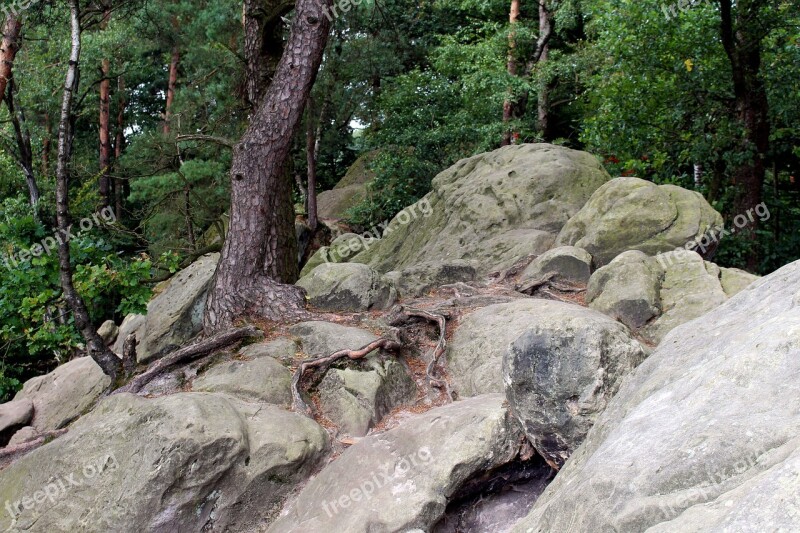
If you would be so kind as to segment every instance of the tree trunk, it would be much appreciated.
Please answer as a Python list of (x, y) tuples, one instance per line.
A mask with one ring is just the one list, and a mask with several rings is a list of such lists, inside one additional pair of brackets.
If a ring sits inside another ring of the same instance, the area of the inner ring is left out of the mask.
[(247, 315), (256, 315), (275, 321), (305, 315), (303, 289), (281, 283), (294, 283), (298, 274), (297, 247), (295, 234), (290, 182), (284, 171), (284, 166), (302, 117), (303, 111), (321, 63), (331, 24), (324, 13), (331, 0), (298, 0), (289, 39), (273, 80), (240, 143), (235, 147), (231, 173), (232, 191), (230, 227), (207, 302), (204, 323), (207, 333), (232, 325), (235, 319)]
[[(517, 76), (516, 44), (516, 25), (519, 17), (520, 9), (520, 0), (511, 0), (511, 3), (509, 15), (510, 29), (508, 40), (507, 72), (511, 76)], [(513, 91), (509, 88), (509, 93), (504, 102), (503, 109), (503, 121), (506, 126), (501, 143), (502, 146), (507, 146), (511, 144), (515, 135), (511, 130), (509, 124), (514, 116), (514, 110)]]
[[(547, 62), (549, 58), (549, 45), (553, 29), (552, 25), (553, 21), (553, 15), (549, 10), (545, 0), (541, 0), (539, 4), (539, 36), (537, 40), (537, 46), (535, 54), (535, 60), (537, 65)], [(537, 106), (538, 122), (539, 131), (542, 138), (545, 142), (551, 142), (554, 138), (550, 113), (550, 93), (553, 85), (549, 82), (545, 82), (539, 90)]]
[(244, 44), (246, 63), (246, 95), (248, 104), (253, 108), (257, 108), (264, 93), (274, 76), (284, 49), (283, 36), (283, 18), (294, 6), (294, 1), (288, 0), (244, 0), (243, 5)]
[(48, 176), (50, 168), (50, 155), (52, 143), (52, 125), (49, 113), (45, 113), (44, 120), (45, 135), (43, 139), (42, 156), (42, 175), (46, 177)]
[(107, 59), (103, 59), (101, 65), (102, 80), (100, 84), (99, 94), (100, 98), (99, 129), (100, 151), (99, 160), (100, 172), (101, 172), (99, 185), (102, 207), (104, 208), (111, 205), (110, 171), (111, 157), (110, 120), (110, 81), (109, 77), (110, 71), (110, 61)]
[(80, 57), (81, 35), (78, 0), (70, 0), (71, 36), (71, 54), (64, 87), (58, 133), (58, 155), (56, 179), (56, 196), (58, 239), (58, 252), (60, 272), (60, 279), (65, 300), (72, 310), (76, 326), (85, 340), (87, 352), (101, 368), (115, 382), (121, 368), (121, 361), (106, 346), (91, 323), (86, 305), (73, 284), (70, 258), (69, 237), (71, 229), (68, 194), (68, 185), (70, 158), (71, 112), (74, 95), (78, 86), (78, 66)]
[(15, 89), (15, 84), (12, 79), (8, 85), (6, 99), (10, 117), (14, 130), (18, 148), (18, 161), (24, 173), (29, 193), (29, 200), (32, 207), (35, 220), (39, 222), (38, 206), (40, 198), (40, 192), (35, 177), (33, 166), (33, 154), (30, 133), (26, 123), (25, 115), (22, 109), (17, 109), (15, 103), (14, 95)]
[[(124, 134), (126, 101), (125, 92), (125, 80), (123, 76), (118, 77), (118, 85), (117, 92), (119, 97), (115, 145), (114, 149), (115, 153), (115, 163), (120, 160), (124, 146), (125, 140)], [(121, 221), (122, 217), (123, 187), (123, 180), (119, 177), (114, 178), (114, 186), (115, 208), (116, 220)]]
[(14, 60), (20, 47), (21, 22), (15, 15), (9, 15), (7, 18), (3, 27), (3, 37), (0, 46), (0, 101), (5, 95), (8, 82), (11, 78)]
[(176, 44), (173, 48), (169, 70), (168, 86), (165, 109), (165, 120), (163, 128), (164, 135), (169, 135), (171, 130), (172, 107), (174, 102), (178, 76), (178, 71), (180, 60), (180, 52), (178, 47)]
[(316, 230), (318, 225), (317, 202), (316, 186), (317, 180), (316, 168), (317, 166), (317, 152), (319, 145), (319, 141), (317, 131), (313, 119), (313, 99), (309, 98), (307, 108), (306, 148), (307, 156), (307, 204), (308, 224), (312, 232)]
[[(733, 216), (744, 215), (762, 202), (765, 173), (765, 157), (769, 147), (770, 126), (767, 93), (760, 69), (763, 31), (757, 21), (760, 12), (768, 2), (764, 0), (744, 0), (736, 3), (736, 16), (734, 21), (731, 0), (720, 0), (721, 32), (723, 45), (732, 68), (735, 103), (735, 116), (744, 130), (740, 146), (742, 152), (753, 155), (750, 159), (733, 170), (732, 177), (736, 191)], [(756, 219), (741, 232), (752, 242), (747, 259), (747, 267), (753, 271), (761, 260), (756, 245), (756, 234), (758, 219)]]

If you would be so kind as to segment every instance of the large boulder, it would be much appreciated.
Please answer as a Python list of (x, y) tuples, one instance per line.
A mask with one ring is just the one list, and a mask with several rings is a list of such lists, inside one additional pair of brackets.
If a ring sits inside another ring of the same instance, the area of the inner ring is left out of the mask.
[(532, 283), (538, 283), (549, 280), (564, 282), (575, 285), (584, 285), (588, 283), (591, 274), (592, 262), (592, 255), (583, 249), (570, 246), (565, 246), (552, 249), (535, 258), (522, 273), (517, 283), (521, 288)]
[(6, 502), (6, 512), (0, 513), (0, 527), (3, 531), (94, 532), (119, 531), (248, 531), (269, 521), (281, 504), (284, 497), (317, 466), (328, 446), (326, 432), (311, 419), (268, 405), (247, 404), (211, 394), (182, 393), (150, 400), (127, 394), (113, 395), (71, 427), (67, 434), (27, 455), (0, 472), (0, 501)]
[(636, 178), (618, 178), (609, 182), (595, 192), (583, 208), (563, 227), (556, 241), (557, 245), (573, 245), (584, 249), (591, 253), (598, 267), (607, 264), (619, 254), (629, 250), (639, 250), (650, 255), (671, 251), (682, 247), (691, 242), (700, 242), (723, 227), (723, 219), (699, 193), (671, 185), (658, 185)]
[(655, 352), (628, 378), (586, 438), (532, 509), (530, 515), (516, 526), (515, 533), (563, 531), (676, 531), (687, 532), (732, 531), (800, 531), (800, 330), (800, 262), (795, 262), (752, 285), (709, 313), (670, 332)]
[(625, 252), (593, 274), (588, 285), (586, 300), (590, 307), (614, 317), (631, 328), (638, 331), (644, 339), (657, 345), (669, 331), (708, 312), (759, 278), (739, 270), (722, 268), (703, 260), (700, 255), (692, 251), (680, 250), (651, 257), (639, 251)]
[(433, 178), (431, 192), (418, 202), (399, 213), (389, 225), (380, 241), (352, 260), (367, 263), (381, 272), (401, 270), (426, 261), (451, 261), (455, 259), (475, 259), (482, 274), (510, 266), (522, 257), (540, 254), (550, 248), (555, 236), (563, 226), (610, 177), (595, 157), (587, 153), (547, 144), (525, 144), (506, 147), (462, 160)]
[(384, 433), (367, 437), (352, 446), (308, 483), (275, 523), (266, 531), (270, 533), (321, 532), (375, 533), (397, 531), (429, 531), (443, 515), (449, 499), (469, 479), (504, 465), (517, 457), (520, 445), (520, 433), (506, 411), (503, 395), (495, 394), (458, 402), (434, 409), (422, 415), (404, 420), (398, 427)]
[(32, 419), (34, 412), (34, 407), (32, 401), (28, 399), (21, 399), (1, 404), (0, 405), (0, 447), (5, 446), (16, 432), (28, 423)]
[(287, 406), (291, 403), (291, 384), (292, 376), (288, 369), (279, 362), (271, 357), (261, 357), (250, 360), (230, 360), (217, 364), (206, 370), (194, 380), (192, 387), (194, 391), (226, 393), (246, 399)]
[(367, 265), (355, 263), (325, 263), (318, 266), (304, 277), (299, 280), (296, 284), (306, 290), (310, 305), (320, 309), (334, 311), (358, 312), (374, 309), (387, 309), (393, 305), (397, 298), (396, 290), (384, 277)]
[[(348, 362), (346, 367), (328, 369), (317, 388), (321, 413), (351, 436), (362, 437), (395, 407), (411, 401), (416, 397), (417, 387), (405, 365), (391, 357), (384, 357), (378, 349), (359, 361)], [(305, 322), (293, 326), (289, 331), (300, 340), (303, 351), (314, 357), (324, 356), (343, 349), (358, 349), (378, 339), (376, 335), (362, 329), (325, 322)]]
[(174, 276), (160, 293), (149, 302), (141, 336), (140, 343), (137, 347), (137, 359), (139, 363), (146, 364), (162, 356), (167, 352), (183, 346), (201, 331), (203, 314), (207, 296), (219, 257), (218, 253), (205, 255)]
[(23, 389), (16, 394), (14, 401), (29, 400), (34, 405), (34, 416), (30, 425), (40, 432), (51, 431), (62, 428), (84, 413), (110, 386), (111, 380), (90, 357), (82, 357), (59, 366), (54, 371), (42, 376), (35, 377), (24, 384)]
[(369, 183), (374, 179), (375, 175), (370, 166), (379, 152), (377, 150), (361, 155), (351, 166), (346, 174), (332, 190), (320, 192), (317, 197), (318, 217), (329, 219), (340, 219), (345, 217), (348, 210), (354, 207), (367, 197)]
[(506, 394), (511, 410), (522, 426), (529, 440), (543, 457), (552, 465), (559, 468), (583, 440), (586, 434), (617, 391), (623, 379), (646, 358), (646, 354), (640, 343), (632, 338), (627, 328), (609, 317), (598, 312), (572, 304), (546, 300), (528, 300), (526, 308), (530, 321), (507, 349), (503, 362), (503, 376)]

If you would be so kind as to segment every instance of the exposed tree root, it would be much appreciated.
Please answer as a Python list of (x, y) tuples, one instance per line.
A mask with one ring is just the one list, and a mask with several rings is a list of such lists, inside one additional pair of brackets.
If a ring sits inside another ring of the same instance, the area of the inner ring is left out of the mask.
[(32, 441), (2, 448), (0, 448), (0, 467), (3, 467), (25, 454), (35, 449), (40, 447), (51, 440), (66, 433), (68, 431), (66, 428), (44, 433)]
[[(363, 358), (376, 349), (384, 349), (388, 351), (396, 351), (402, 348), (403, 344), (395, 338), (382, 337), (356, 350), (343, 349), (322, 357), (313, 358), (302, 361), (295, 371), (292, 382), (293, 407), (296, 411), (304, 413), (309, 416), (313, 415), (311, 408), (303, 401), (300, 391), (300, 383), (306, 371), (315, 368), (326, 369), (333, 363), (344, 358), (355, 360)], [(438, 342), (431, 355), (426, 370), (426, 375), (430, 385), (443, 390), (450, 401), (453, 401), (447, 380), (435, 378), (434, 373), (439, 360), (446, 349), (446, 318), (443, 314), (398, 306), (390, 312), (391, 319), (389, 323), (393, 326), (398, 326), (407, 322), (412, 318), (422, 318), (437, 324), (440, 332)]]
[(219, 333), (186, 347), (179, 349), (151, 364), (147, 370), (133, 379), (126, 385), (116, 390), (111, 394), (126, 392), (136, 393), (156, 377), (171, 367), (191, 360), (229, 346), (243, 339), (260, 335), (260, 331), (255, 326), (248, 326)]
[(361, 359), (373, 351), (380, 348), (391, 351), (395, 351), (402, 348), (402, 344), (394, 339), (383, 337), (372, 342), (356, 350), (340, 350), (329, 355), (302, 361), (295, 372), (292, 382), (292, 386), (293, 406), (296, 411), (306, 413), (309, 417), (313, 414), (312, 410), (303, 400), (299, 391), (299, 384), (305, 372), (310, 369), (315, 368), (327, 369), (333, 362), (346, 357), (352, 360)]

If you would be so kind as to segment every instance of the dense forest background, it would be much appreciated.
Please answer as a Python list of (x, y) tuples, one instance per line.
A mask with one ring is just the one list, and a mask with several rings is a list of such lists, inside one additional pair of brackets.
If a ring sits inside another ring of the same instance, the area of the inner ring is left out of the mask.
[[(674, 183), (701, 193), (730, 221), (754, 198), (766, 203), (771, 217), (754, 231), (726, 237), (716, 255), (717, 263), (767, 273), (800, 256), (800, 4), (794, 1), (543, 0), (539, 3), (511, 0), (364, 0), (359, 3), (339, 2), (326, 50), (285, 174), (293, 184), (297, 213), (304, 214), (302, 197), (311, 162), (319, 191), (332, 188), (359, 156), (374, 150), (375, 193), (349, 212), (354, 228), (383, 221), (425, 194), (435, 174), (462, 158), (510, 143), (551, 142), (589, 151), (601, 158), (612, 175), (636, 176), (659, 183)], [(242, 21), (257, 20), (267, 28), (264, 50), (279, 53), (293, 15), (292, 2), (240, 0), (106, 1), (81, 2), (82, 58), (71, 128), (70, 206), (74, 222), (89, 220), (70, 242), (74, 281), (95, 324), (144, 310), (154, 284), (210, 248), (208, 234), (218, 231), (220, 218), (230, 207), (231, 146), (243, 135), (253, 108)], [(71, 357), (83, 342), (62, 294), (56, 253), (36, 253), (36, 245), (55, 235), (58, 124), (70, 51), (69, 9), (65, 1), (4, 1), (0, 131), (0, 401), (18, 388), (22, 380)], [(750, 128), (751, 118), (764, 127)]]

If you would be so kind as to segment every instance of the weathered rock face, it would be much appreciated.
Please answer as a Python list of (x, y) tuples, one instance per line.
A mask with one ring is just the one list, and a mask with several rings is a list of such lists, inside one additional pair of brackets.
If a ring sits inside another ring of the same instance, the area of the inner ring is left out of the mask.
[(397, 298), (396, 290), (385, 278), (367, 265), (354, 263), (326, 263), (320, 265), (296, 283), (300, 287), (306, 289), (310, 305), (325, 310), (358, 312), (373, 309), (386, 309), (392, 306)]
[(319, 193), (317, 197), (318, 209), (319, 218), (339, 219), (344, 217), (349, 209), (355, 206), (366, 197), (368, 184), (374, 179), (375, 175), (369, 166), (377, 155), (378, 151), (372, 151), (361, 156), (355, 161), (346, 174), (332, 190)]
[(67, 434), (25, 456), (0, 473), (0, 501), (8, 501), (15, 518), (6, 512), (0, 514), (0, 527), (4, 531), (154, 531), (244, 531), (269, 520), (287, 493), (317, 465), (327, 447), (326, 431), (307, 418), (270, 406), (241, 403), (211, 394), (183, 393), (149, 400), (127, 394), (111, 396), (71, 427)]
[(169, 351), (182, 346), (199, 333), (202, 328), (202, 319), (207, 295), (219, 257), (219, 253), (205, 255), (173, 277), (163, 291), (150, 301), (137, 351), (137, 361), (146, 364), (162, 356)]
[(285, 364), (292, 364), (299, 349), (298, 343), (292, 339), (286, 338), (279, 338), (268, 342), (252, 344), (240, 349), (239, 353), (243, 356), (251, 358), (266, 357), (270, 357), (279, 361)]
[(0, 404), (0, 447), (5, 446), (16, 432), (28, 423), (33, 418), (34, 408), (32, 401), (28, 399), (20, 399), (9, 403)]
[(528, 300), (527, 310), (531, 319), (508, 348), (503, 361), (503, 376), (506, 394), (511, 410), (522, 426), (530, 442), (549, 463), (560, 467), (579, 444), (618, 389), (623, 379), (646, 358), (646, 354), (639, 342), (632, 338), (627, 328), (605, 315), (576, 305), (546, 300)]
[(269, 533), (308, 531), (328, 531), (381, 533), (396, 531), (429, 530), (444, 513), (448, 499), (470, 477), (502, 465), (514, 459), (519, 451), (520, 435), (516, 425), (508, 418), (502, 395), (496, 394), (478, 397), (431, 410), (423, 415), (406, 420), (398, 427), (380, 435), (366, 437), (351, 447), (307, 484), (278, 520), (268, 529)]
[(116, 340), (119, 333), (120, 329), (112, 320), (106, 320), (98, 329), (98, 333), (103, 340), (106, 346), (110, 345)]
[(701, 316), (724, 302), (732, 295), (741, 290), (758, 278), (743, 271), (721, 268), (712, 263), (705, 261), (695, 252), (683, 251), (671, 252), (652, 257), (637, 251), (630, 251), (620, 255), (609, 264), (593, 273), (589, 283), (586, 300), (590, 307), (616, 318), (633, 329), (637, 329), (644, 338), (655, 344), (659, 343), (669, 331), (682, 324)]
[(322, 246), (312, 255), (304, 266), (299, 276), (304, 277), (318, 266), (324, 263), (343, 263), (348, 261), (362, 251), (368, 248), (375, 241), (353, 233), (344, 233), (333, 240), (329, 246)]
[(23, 385), (23, 389), (15, 396), (14, 400), (30, 400), (34, 407), (34, 416), (30, 425), (40, 432), (52, 431), (61, 428), (84, 413), (110, 385), (110, 379), (90, 357), (82, 357), (59, 366), (51, 373), (31, 379)]
[(583, 206), (595, 190), (610, 179), (596, 158), (587, 153), (547, 144), (526, 144), (506, 147), (460, 161), (434, 178), (431, 193), (399, 214), (391, 223), (386, 234), (378, 243), (352, 260), (367, 263), (381, 272), (401, 270), (426, 261), (450, 261), (456, 259), (473, 259), (479, 262), (479, 272), (485, 273), (507, 267), (525, 255), (542, 253), (551, 247), (554, 237), (568, 220)]
[(261, 357), (249, 361), (233, 360), (220, 363), (213, 366), (200, 375), (192, 384), (192, 390), (196, 391), (225, 393), (245, 399), (257, 400), (262, 402), (287, 406), (291, 404), (291, 375), (288, 369), (276, 360), (270, 357)]
[(658, 185), (636, 178), (617, 178), (598, 189), (582, 209), (563, 227), (556, 241), (557, 245), (573, 245), (587, 250), (593, 257), (598, 267), (607, 264), (619, 254), (629, 250), (639, 250), (651, 255), (675, 250), (691, 241), (699, 241), (711, 232), (724, 226), (721, 215), (714, 210), (699, 193), (671, 185)]
[(539, 256), (524, 270), (519, 279), (519, 285), (524, 286), (530, 282), (548, 279), (579, 285), (585, 285), (591, 276), (592, 256), (583, 249), (570, 246), (565, 246), (552, 249)]
[(474, 281), (478, 274), (473, 261), (457, 260), (447, 261), (425, 262), (400, 271), (387, 272), (386, 277), (397, 288), (399, 296), (404, 298), (420, 296), (434, 288), (453, 283)]
[[(405, 365), (392, 357), (385, 357), (377, 350), (357, 362), (356, 368), (351, 361), (346, 368), (332, 368), (328, 370), (317, 388), (322, 413), (348, 434), (359, 437), (364, 435), (394, 408), (415, 399), (417, 387)], [(344, 349), (358, 349), (378, 339), (376, 335), (362, 329), (325, 322), (304, 322), (291, 327), (290, 332), (299, 338), (303, 351), (311, 356), (318, 357)]]
[(796, 262), (760, 280), (703, 317), (672, 330), (657, 349), (628, 379), (583, 442), (535, 505), (530, 515), (516, 526), (515, 532), (586, 531), (797, 531), (800, 527), (800, 309), (796, 296), (800, 291), (800, 262)]
[(145, 322), (145, 316), (138, 314), (130, 314), (124, 318), (122, 324), (120, 325), (117, 337), (111, 348), (113, 352), (121, 356), (123, 352), (124, 343), (127, 337), (132, 333), (136, 335), (137, 345), (141, 343), (142, 332), (142, 328)]

